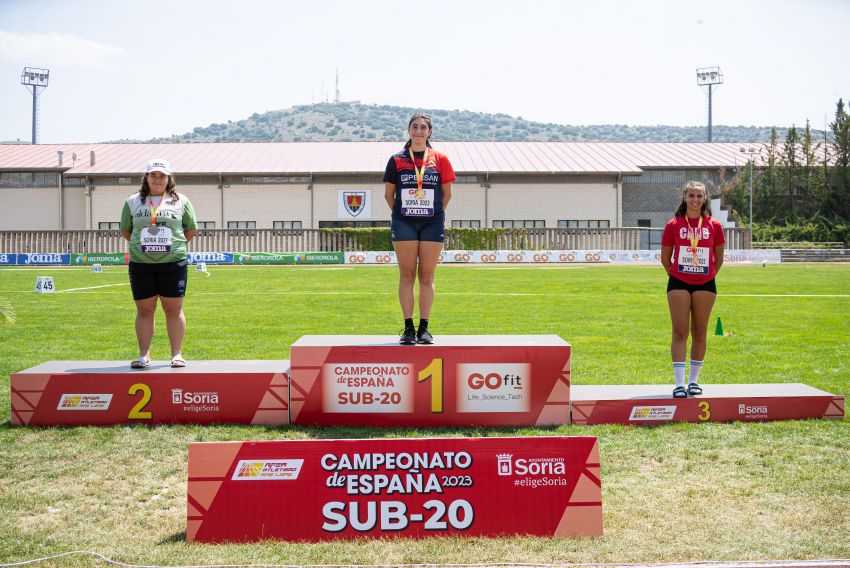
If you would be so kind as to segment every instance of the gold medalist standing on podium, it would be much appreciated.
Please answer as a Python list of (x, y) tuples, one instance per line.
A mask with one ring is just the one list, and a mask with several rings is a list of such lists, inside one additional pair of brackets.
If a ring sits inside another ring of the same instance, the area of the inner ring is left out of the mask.
[(132, 293), (137, 307), (135, 326), (139, 349), (139, 357), (131, 362), (133, 369), (150, 366), (150, 348), (153, 335), (156, 308), (158, 297), (166, 316), (166, 327), (171, 349), (171, 367), (185, 367), (186, 362), (181, 353), (187, 323), (182, 309), (188, 273), (187, 244), (197, 234), (195, 214), (192, 205), (185, 196), (176, 192), (170, 164), (163, 159), (153, 159), (148, 163), (140, 191), (127, 199), (122, 210), (120, 226), (123, 237), (129, 241), (130, 255), (129, 274)]
[[(698, 381), (706, 350), (707, 327), (717, 293), (715, 277), (723, 263), (725, 238), (722, 224), (712, 217), (706, 189), (703, 183), (689, 180), (684, 187), (682, 200), (673, 218), (666, 225), (662, 237), (661, 262), (669, 276), (667, 290), (667, 296), (672, 324), (671, 355), (675, 381), (674, 398), (680, 398), (703, 393)], [(685, 357), (689, 332), (691, 337), (690, 363), (688, 385), (685, 389)]]
[[(392, 212), (391, 233), (400, 273), (398, 293), (404, 319), (404, 330), (400, 339), (401, 345), (433, 344), (433, 338), (427, 327), (435, 294), (434, 281), (435, 271), (445, 236), (445, 209), (451, 198), (451, 185), (456, 177), (448, 158), (431, 147), (429, 140), (432, 133), (432, 122), (427, 114), (413, 114), (408, 125), (409, 139), (403, 150), (390, 157), (385, 172), (385, 199)], [(414, 282), (419, 277), (419, 307), (420, 321), (418, 331), (413, 326)]]

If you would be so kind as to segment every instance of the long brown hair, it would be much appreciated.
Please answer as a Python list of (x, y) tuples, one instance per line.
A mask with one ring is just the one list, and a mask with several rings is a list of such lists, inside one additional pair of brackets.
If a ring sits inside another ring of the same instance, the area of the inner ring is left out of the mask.
[(692, 188), (698, 188), (702, 190), (704, 196), (704, 200), (701, 209), (700, 215), (704, 217), (711, 215), (710, 199), (706, 187), (704, 183), (697, 181), (687, 181), (682, 192), (682, 200), (675, 213), (675, 216), (685, 216), (687, 212), (687, 204), (685, 200), (688, 190)]
[[(165, 196), (167, 196), (172, 204), (176, 203), (180, 198), (175, 190), (176, 184), (173, 175), (168, 175), (169, 180), (166, 187)], [(148, 195), (150, 195), (150, 189), (147, 178), (148, 173), (143, 175), (141, 187), (139, 192), (141, 196), (141, 203), (144, 204)]]
[[(429, 130), (432, 134), (433, 130), (432, 123), (430, 115), (423, 113), (414, 113), (410, 118), (408, 125), (408, 131), (413, 122), (418, 119), (423, 119), (428, 126)], [(404, 147), (406, 150), (410, 147), (412, 143), (412, 139), (408, 139)], [(427, 147), (432, 148), (430, 141), (431, 134), (429, 133), (426, 143)]]

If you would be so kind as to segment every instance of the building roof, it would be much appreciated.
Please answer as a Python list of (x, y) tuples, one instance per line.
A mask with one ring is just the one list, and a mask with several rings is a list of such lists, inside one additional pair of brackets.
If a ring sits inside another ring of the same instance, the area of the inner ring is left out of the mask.
[[(162, 158), (170, 161), (176, 175), (227, 174), (267, 175), (296, 174), (378, 174), (383, 172), (389, 156), (401, 148), (397, 142), (281, 142), (274, 143), (104, 144), (0, 144), (0, 171), (64, 171), (67, 176), (139, 175), (151, 158)], [(614, 174), (637, 175), (648, 169), (700, 169), (741, 166), (747, 162), (747, 156), (740, 151), (744, 147), (763, 148), (763, 143), (649, 143), (569, 142), (435, 142), (434, 147), (448, 155), (456, 172), (460, 174), (494, 173), (535, 174)], [(63, 151), (63, 165), (59, 167), (57, 151)], [(94, 152), (94, 165), (89, 159)]]

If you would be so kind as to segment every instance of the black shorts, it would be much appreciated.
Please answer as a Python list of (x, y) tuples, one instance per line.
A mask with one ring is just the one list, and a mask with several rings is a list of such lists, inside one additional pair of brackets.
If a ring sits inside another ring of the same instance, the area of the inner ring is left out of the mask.
[(391, 223), (391, 235), (392, 241), (429, 241), (442, 243), (445, 239), (445, 225), (444, 220), (440, 219), (436, 220), (430, 220), (419, 222), (397, 217), (393, 217)]
[(134, 300), (141, 300), (157, 296), (172, 298), (185, 296), (188, 271), (188, 259), (169, 263), (145, 263), (129, 262), (129, 273), (131, 288)]
[(672, 276), (669, 276), (667, 289), (667, 293), (673, 290), (685, 290), (691, 293), (698, 291), (705, 291), (717, 294), (716, 282), (714, 278), (707, 282), (699, 285), (686, 283)]

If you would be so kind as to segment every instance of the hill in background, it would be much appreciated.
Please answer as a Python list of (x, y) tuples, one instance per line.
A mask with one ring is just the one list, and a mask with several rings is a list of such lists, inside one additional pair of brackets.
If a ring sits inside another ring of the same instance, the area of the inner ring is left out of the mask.
[[(599, 125), (577, 126), (535, 122), (502, 114), (491, 114), (457, 110), (425, 109), (380, 105), (365, 105), (354, 101), (305, 105), (253, 115), (243, 120), (195, 128), (192, 132), (153, 139), (148, 142), (190, 143), (195, 142), (389, 141), (406, 140), (405, 129), (410, 115), (415, 112), (427, 112), (434, 118), (434, 141), (544, 141), (597, 142), (707, 142), (706, 127)], [(768, 142), (770, 135), (770, 127), (714, 125), (713, 142)], [(780, 140), (785, 138), (786, 128), (777, 129)]]

